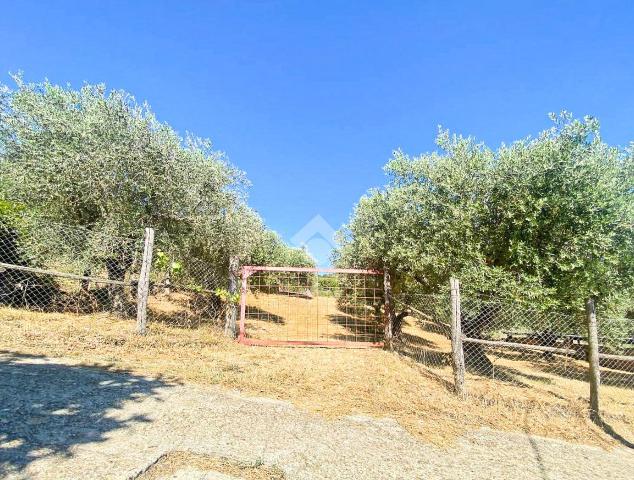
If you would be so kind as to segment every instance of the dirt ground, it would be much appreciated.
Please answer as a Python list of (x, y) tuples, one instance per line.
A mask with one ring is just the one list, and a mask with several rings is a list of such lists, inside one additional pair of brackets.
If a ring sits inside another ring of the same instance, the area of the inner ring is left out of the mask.
[(258, 339), (316, 341), (381, 342), (383, 330), (380, 315), (378, 319), (371, 310), (359, 314), (358, 310), (355, 314), (337, 305), (337, 299), (333, 296), (318, 296), (284, 295), (250, 291), (247, 297), (247, 307), (245, 319), (247, 336)]
[(262, 397), (250, 397), (218, 387), (175, 382), (102, 368), (87, 367), (75, 361), (17, 354), (2, 354), (0, 358), (1, 405), (0, 476), (8, 480), (21, 479), (208, 479), (414, 479), (419, 478), (442, 479), (581, 479), (592, 478), (629, 479), (634, 468), (634, 452), (621, 447), (610, 450), (547, 439), (521, 432), (507, 433), (486, 429), (473, 430), (457, 439), (451, 446), (441, 447), (425, 442), (403, 429), (394, 419), (352, 415), (330, 420), (298, 409), (289, 403)]

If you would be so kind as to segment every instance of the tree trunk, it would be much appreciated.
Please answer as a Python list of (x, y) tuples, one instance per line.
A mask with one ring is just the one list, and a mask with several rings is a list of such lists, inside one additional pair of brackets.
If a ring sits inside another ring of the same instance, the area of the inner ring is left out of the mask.
[[(90, 282), (89, 280), (85, 279), (81, 281), (81, 290), (82, 292), (86, 292), (89, 290)], [(83, 272), (83, 276), (88, 277), (92, 276), (91, 275), (91, 270), (90, 268), (86, 268)]]
[(399, 339), (400, 339), (402, 332), (402, 326), (404, 318), (409, 315), (409, 311), (403, 311), (394, 316), (393, 327), (393, 337)]
[[(132, 263), (132, 258), (124, 252), (120, 256), (107, 259), (105, 263), (109, 279), (113, 280), (124, 281), (126, 274)], [(109, 285), (109, 294), (110, 306), (113, 312), (119, 315), (126, 315), (125, 287), (122, 285)]]

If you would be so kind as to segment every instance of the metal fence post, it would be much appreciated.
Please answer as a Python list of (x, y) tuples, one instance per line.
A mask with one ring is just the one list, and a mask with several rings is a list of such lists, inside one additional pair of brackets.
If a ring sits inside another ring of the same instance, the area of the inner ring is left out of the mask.
[(149, 297), (150, 274), (152, 261), (154, 238), (154, 229), (150, 228), (145, 228), (145, 236), (143, 257), (137, 290), (137, 333), (143, 335), (146, 333), (148, 295)]
[(229, 283), (228, 288), (227, 309), (225, 313), (225, 323), (224, 334), (231, 338), (235, 338), (237, 335), (237, 306), (234, 300), (235, 296), (238, 291), (237, 281), (239, 266), (239, 262), (238, 257), (232, 256), (229, 260)]
[(599, 346), (595, 303), (593, 299), (589, 298), (586, 302), (586, 316), (588, 335), (588, 354), (589, 372), (590, 394), (590, 417), (596, 423), (600, 423), (599, 398), (600, 379), (599, 350)]
[(461, 310), (460, 287), (459, 280), (454, 278), (450, 278), (451, 298), (451, 308), (452, 312), (451, 333), (452, 359), (455, 387), (455, 391), (461, 398), (465, 398), (465, 366), (461, 325)]

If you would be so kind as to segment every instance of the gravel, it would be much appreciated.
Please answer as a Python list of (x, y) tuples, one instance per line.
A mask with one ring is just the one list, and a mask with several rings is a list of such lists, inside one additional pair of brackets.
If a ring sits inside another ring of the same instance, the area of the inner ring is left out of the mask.
[[(483, 429), (466, 435), (450, 448), (440, 448), (424, 443), (411, 435), (390, 418), (376, 419), (360, 416), (329, 420), (302, 411), (285, 402), (251, 397), (213, 387), (174, 383), (103, 369), (74, 365), (69, 361), (0, 353), (0, 479), (74, 479), (78, 478), (117, 479), (133, 478), (164, 454), (176, 450), (221, 457), (247, 463), (279, 466), (289, 479), (510, 479), (585, 479), (590, 478), (631, 479), (634, 468), (634, 451), (621, 447), (610, 451), (517, 433), (509, 433)], [(195, 472), (194, 478), (224, 478), (215, 472)], [(179, 478), (188, 478), (187, 470), (178, 472)]]

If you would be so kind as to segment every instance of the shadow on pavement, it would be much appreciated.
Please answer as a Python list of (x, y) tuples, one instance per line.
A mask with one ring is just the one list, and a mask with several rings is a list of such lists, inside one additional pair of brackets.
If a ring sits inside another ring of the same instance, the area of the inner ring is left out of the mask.
[(118, 420), (111, 414), (126, 401), (139, 401), (158, 394), (157, 388), (175, 385), (158, 379), (150, 379), (124, 372), (111, 370), (106, 367), (75, 366), (53, 363), (44, 357), (5, 352), (0, 352), (0, 478), (10, 473), (18, 472), (36, 460), (53, 455), (72, 456), (71, 448), (78, 445), (105, 441), (106, 433), (150, 420), (141, 415)]

